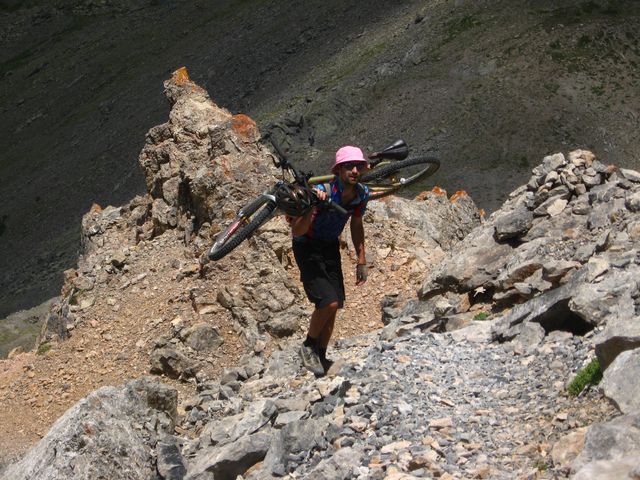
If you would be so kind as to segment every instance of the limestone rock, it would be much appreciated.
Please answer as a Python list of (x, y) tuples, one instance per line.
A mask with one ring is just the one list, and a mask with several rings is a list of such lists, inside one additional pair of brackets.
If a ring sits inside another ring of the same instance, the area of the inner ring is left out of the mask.
[(189, 347), (199, 352), (213, 352), (218, 347), (224, 343), (223, 339), (214, 327), (205, 323), (199, 323), (180, 332), (180, 336)]
[(66, 412), (54, 425), (43, 439), (18, 463), (9, 467), (3, 474), (3, 480), (37, 479), (48, 480), (99, 478), (154, 478), (156, 470), (155, 446), (159, 439), (172, 432), (176, 413), (177, 395), (176, 391), (157, 382), (144, 378), (131, 382), (122, 388), (104, 387), (92, 393)]
[(502, 241), (513, 238), (517, 238), (525, 234), (529, 229), (533, 222), (533, 213), (523, 205), (513, 211), (499, 217), (495, 219), (494, 223), (495, 229), (495, 234), (498, 241)]
[(640, 349), (637, 348), (632, 350), (628, 350), (620, 353), (604, 372), (603, 380), (600, 385), (607, 397), (612, 400), (619, 410), (625, 414), (640, 412), (640, 383), (628, 380), (640, 378)]
[[(589, 428), (586, 436), (584, 449), (574, 462), (571, 467), (585, 479), (598, 478), (623, 478), (625, 477), (595, 477), (595, 472), (614, 471), (620, 473), (620, 468), (626, 474), (638, 466), (638, 460), (640, 456), (640, 416), (637, 413), (618, 417), (606, 423), (595, 425)], [(634, 459), (630, 463), (629, 459)]]
[(165, 374), (171, 378), (188, 377), (195, 375), (197, 368), (194, 362), (189, 359), (183, 354), (172, 348), (160, 348), (153, 351), (150, 358), (150, 362), (151, 366), (150, 371), (153, 373)]
[(252, 466), (264, 459), (271, 443), (271, 434), (263, 432), (259, 432), (252, 435), (244, 436), (233, 442), (220, 447), (212, 447), (202, 450), (190, 464), (185, 480), (235, 480), (238, 475), (242, 475)]

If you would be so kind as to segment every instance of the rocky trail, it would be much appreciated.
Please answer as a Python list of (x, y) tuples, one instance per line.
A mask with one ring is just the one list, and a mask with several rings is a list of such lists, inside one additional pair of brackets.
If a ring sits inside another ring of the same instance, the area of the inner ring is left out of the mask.
[[(554, 478), (567, 472), (566, 452), (576, 448), (574, 443), (555, 445), (566, 432), (611, 416), (615, 411), (593, 389), (576, 402), (565, 394), (566, 380), (589, 356), (592, 345), (569, 334), (552, 335), (536, 349), (530, 351), (488, 343), (487, 334), (466, 341), (465, 335), (423, 333), (416, 329), (390, 341), (371, 334), (340, 342), (333, 373), (328, 379), (314, 380), (300, 373), (291, 350), (268, 365), (264, 379), (245, 383), (238, 392), (238, 396), (270, 397), (276, 405), (290, 398), (306, 408), (298, 411), (278, 412), (274, 425), (285, 426), (294, 419), (306, 421), (301, 428), (289, 432), (287, 455), (279, 458), (267, 457), (261, 473), (246, 478), (265, 478), (270, 474), (296, 478)], [(199, 446), (216, 441), (208, 427), (199, 440)], [(256, 392), (254, 384), (264, 386)], [(489, 326), (480, 326), (487, 333)]]
[[(172, 480), (341, 479), (486, 478), (612, 480), (640, 478), (640, 396), (635, 378), (640, 374), (640, 285), (640, 173), (603, 163), (586, 149), (546, 156), (502, 207), (486, 220), (465, 192), (424, 191), (411, 200), (393, 197), (369, 205), (365, 219), (370, 280), (358, 290), (353, 284), (354, 264), (348, 235), (342, 240), (348, 302), (337, 323), (336, 341), (329, 352), (336, 364), (320, 379), (303, 370), (296, 354), (309, 313), (291, 256), (290, 233), (283, 219), (273, 220), (221, 262), (205, 262), (206, 247), (241, 204), (273, 180), (273, 171), (253, 120), (217, 107), (181, 68), (164, 85), (172, 109), (168, 122), (151, 129), (139, 158), (149, 192), (120, 207), (94, 207), (82, 218), (82, 254), (75, 269), (68, 270), (60, 299), (52, 308), (39, 339), (38, 353), (14, 353), (0, 363), (1, 480), (100, 478)], [(602, 382), (570, 397), (566, 387), (577, 373), (596, 360), (603, 372)]]

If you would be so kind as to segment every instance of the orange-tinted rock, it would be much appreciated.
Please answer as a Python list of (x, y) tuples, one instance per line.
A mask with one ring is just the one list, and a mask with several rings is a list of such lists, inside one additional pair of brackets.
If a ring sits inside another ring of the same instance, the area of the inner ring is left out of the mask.
[(186, 67), (182, 67), (173, 72), (171, 81), (172, 80), (175, 84), (179, 85), (182, 85), (191, 81), (187, 70)]
[(468, 196), (467, 192), (463, 190), (458, 190), (460, 191), (456, 191), (450, 198), (450, 201), (455, 201), (459, 198), (464, 197), (468, 197)]
[(430, 192), (428, 191), (423, 191), (416, 195), (415, 200), (417, 201), (421, 201), (425, 200)]
[(255, 121), (248, 116), (244, 114), (235, 114), (232, 119), (232, 127), (235, 133), (239, 135), (243, 139), (247, 141), (255, 141), (259, 136), (259, 132)]

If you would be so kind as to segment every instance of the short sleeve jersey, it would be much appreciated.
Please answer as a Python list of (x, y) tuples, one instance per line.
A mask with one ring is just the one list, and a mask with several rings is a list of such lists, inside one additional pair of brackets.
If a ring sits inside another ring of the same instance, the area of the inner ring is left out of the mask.
[[(347, 215), (343, 215), (333, 210), (325, 209), (321, 209), (315, 213), (310, 227), (306, 234), (294, 239), (301, 241), (312, 239), (324, 241), (329, 241), (336, 240), (342, 232), (347, 222), (352, 216), (356, 217), (361, 217), (365, 212), (367, 203), (369, 199), (369, 191), (367, 186), (360, 184), (357, 185), (357, 196), (347, 205), (343, 204), (342, 199), (342, 195), (344, 187), (341, 181), (336, 176), (328, 185), (331, 200), (347, 210)], [(316, 185), (319, 190), (326, 191), (325, 185)]]

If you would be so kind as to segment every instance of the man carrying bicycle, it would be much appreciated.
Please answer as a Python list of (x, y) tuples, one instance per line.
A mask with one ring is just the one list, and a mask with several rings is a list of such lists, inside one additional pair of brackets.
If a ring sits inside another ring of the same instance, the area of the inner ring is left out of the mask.
[(288, 216), (287, 220), (292, 228), (294, 256), (300, 270), (301, 278), (307, 297), (315, 306), (311, 319), (306, 339), (298, 352), (306, 369), (318, 376), (324, 375), (333, 363), (326, 356), (327, 348), (333, 332), (337, 310), (343, 307), (345, 294), (338, 239), (350, 218), (351, 235), (357, 256), (356, 277), (356, 285), (362, 285), (367, 280), (367, 271), (365, 253), (365, 237), (362, 217), (364, 213), (369, 196), (368, 188), (359, 183), (360, 175), (369, 165), (360, 148), (352, 146), (344, 146), (337, 151), (332, 171), (336, 177), (326, 186), (321, 184), (316, 187), (316, 193), (320, 200), (330, 199), (347, 210), (347, 216), (332, 210), (313, 207), (305, 215), (294, 217)]

